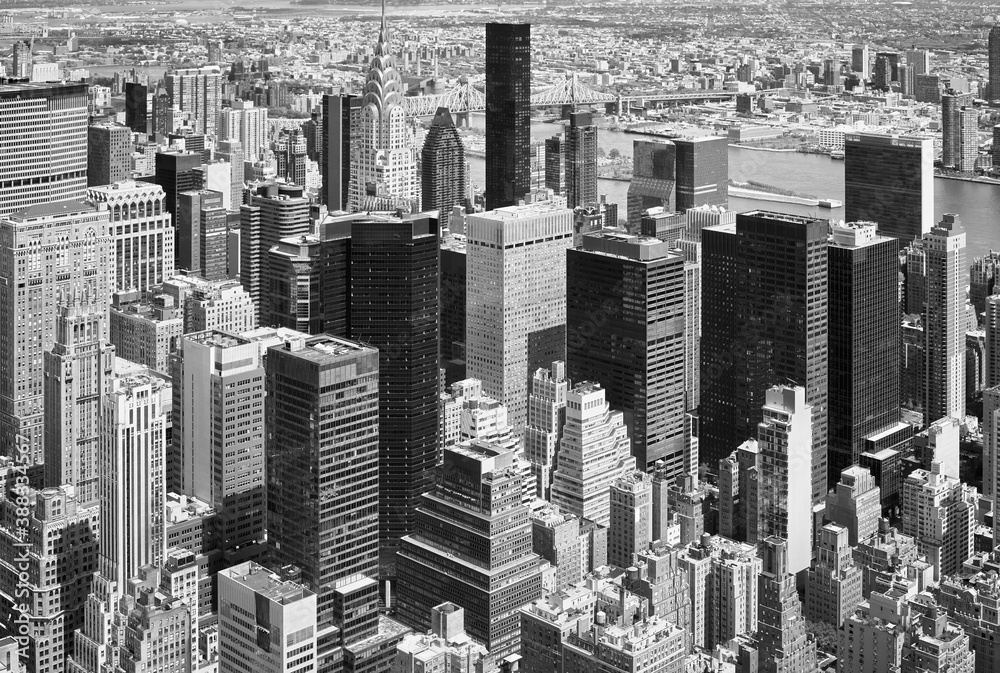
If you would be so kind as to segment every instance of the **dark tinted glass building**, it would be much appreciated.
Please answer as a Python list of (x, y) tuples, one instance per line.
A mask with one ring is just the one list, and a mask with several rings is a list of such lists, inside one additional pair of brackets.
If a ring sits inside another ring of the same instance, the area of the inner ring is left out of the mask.
[(728, 206), (728, 139), (723, 137), (698, 137), (700, 138), (673, 139), (676, 155), (676, 203), (674, 210), (684, 212), (688, 209), (706, 205)]
[(330, 210), (347, 210), (350, 184), (350, 153), (351, 141), (357, 133), (356, 121), (360, 113), (361, 105), (361, 97), (348, 95), (327, 95), (323, 97), (322, 128), (322, 142), (323, 146), (321, 167), (322, 179), (321, 199)]
[(463, 144), (450, 112), (447, 108), (443, 107), (438, 109), (429, 129), (421, 153), (422, 204), (425, 211), (438, 210), (445, 216), (457, 205), (465, 205), (467, 182), (465, 153)]
[(567, 367), (570, 380), (599, 382), (606, 391), (607, 400), (614, 409), (623, 411), (639, 469), (647, 469), (662, 459), (673, 477), (684, 468), (684, 384), (685, 330), (684, 256), (669, 251), (670, 245), (655, 238), (600, 233), (583, 236), (583, 246), (567, 251)]
[[(827, 221), (764, 211), (737, 214), (735, 247), (718, 239), (712, 226), (703, 230), (704, 259), (703, 270), (702, 409), (701, 429), (709, 446), (702, 461), (724, 457), (743, 441), (756, 436), (766, 391), (775, 385), (796, 385), (805, 387), (807, 403), (812, 406), (812, 500), (819, 503), (827, 492)], [(732, 279), (719, 278), (727, 273)]]
[(325, 335), (292, 334), (281, 344), (268, 349), (265, 361), (267, 391), (266, 414), (267, 522), (269, 553), (275, 566), (295, 565), (301, 570), (301, 581), (317, 593), (318, 671), (331, 670), (330, 663), (341, 660), (341, 647), (378, 634), (378, 541), (379, 445), (378, 419), (379, 397), (379, 354), (375, 349)]
[(570, 116), (570, 124), (566, 127), (565, 166), (567, 201), (567, 208), (574, 208), (578, 206), (587, 207), (597, 205), (597, 170), (598, 130), (592, 122), (592, 115), (588, 112), (573, 112)]
[(933, 175), (934, 153), (932, 138), (902, 137), (871, 133), (850, 133), (845, 135), (845, 221), (867, 221), (877, 223), (880, 234), (898, 238), (904, 245), (930, 231), (934, 223), (933, 202)]
[(500, 207), (514, 205), (529, 192), (530, 186), (530, 79), (531, 72), (530, 24), (513, 24), (487, 23), (486, 31), (486, 209), (491, 210)]
[(638, 230), (643, 213), (650, 208), (661, 207), (669, 212), (675, 200), (676, 161), (676, 147), (671, 141), (663, 139), (635, 140), (633, 144), (633, 177), (628, 187), (627, 206), (628, 225), (631, 231)]
[(383, 577), (395, 575), (395, 556), (400, 538), (412, 532), (420, 495), (432, 488), (438, 449), (439, 230), (437, 220), (419, 214), (407, 219), (391, 217), (369, 217), (351, 222), (351, 338), (379, 348), (380, 364), (379, 453), (379, 502), (381, 573)]
[(199, 171), (202, 159), (201, 155), (196, 153), (157, 152), (155, 160), (155, 183), (162, 187), (166, 196), (164, 204), (167, 211), (176, 217), (178, 196), (181, 192), (197, 190), (202, 188), (202, 184)]
[(875, 225), (869, 222), (833, 226), (833, 237), (828, 249), (828, 340), (829, 398), (828, 483), (832, 489), (843, 469), (857, 462), (866, 448), (866, 438), (899, 424), (899, 373), (900, 321), (898, 295), (898, 240), (877, 234)]

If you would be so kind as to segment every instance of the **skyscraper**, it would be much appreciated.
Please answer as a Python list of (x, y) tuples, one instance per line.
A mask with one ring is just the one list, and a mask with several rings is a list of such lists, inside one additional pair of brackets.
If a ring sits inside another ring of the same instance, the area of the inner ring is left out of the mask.
[(264, 284), (270, 279), (269, 250), (283, 238), (310, 233), (312, 227), (309, 217), (309, 200), (304, 195), (304, 188), (295, 185), (269, 184), (259, 187), (258, 193), (252, 196), (250, 205), (241, 206), (240, 213), (240, 281), (252, 298), (257, 308), (257, 322), (262, 322), (270, 313)]
[(528, 193), (530, 185), (530, 87), (531, 69), (530, 24), (486, 23), (486, 210), (515, 205)]
[(0, 86), (0, 124), (18, 132), (8, 132), (0, 135), (0, 154), (5, 158), (0, 164), (0, 215), (9, 214), (28, 207), (58, 201), (84, 198), (87, 185), (87, 120), (87, 86), (83, 84), (14, 84)]
[(67, 485), (74, 486), (77, 502), (86, 507), (97, 505), (99, 498), (99, 475), (98, 456), (103, 398), (110, 395), (114, 370), (115, 348), (106, 341), (106, 313), (104, 306), (74, 302), (70, 304), (59, 304), (53, 348), (44, 352), (44, 408), (45, 484), (53, 487)]
[(160, 186), (145, 182), (125, 181), (109, 185), (88, 189), (87, 197), (99, 210), (106, 211), (110, 222), (109, 230), (113, 239), (114, 282), (116, 290), (135, 290), (144, 292), (174, 275), (175, 235), (171, 214), (165, 209), (165, 193)]
[(322, 179), (321, 200), (331, 210), (347, 210), (349, 206), (348, 200), (351, 182), (351, 148), (358, 135), (358, 118), (361, 106), (361, 97), (346, 94), (342, 95), (324, 95), (322, 105), (322, 140), (323, 144), (322, 161)]
[(156, 152), (155, 165), (155, 182), (163, 189), (165, 196), (164, 206), (167, 211), (176, 218), (177, 212), (178, 195), (182, 192), (197, 190), (203, 187), (200, 175), (200, 169), (202, 158), (200, 153), (167, 151), (169, 152)]
[(216, 158), (228, 163), (230, 167), (230, 210), (238, 213), (243, 201), (245, 162), (245, 154), (242, 144), (237, 141), (218, 141), (215, 153)]
[(211, 190), (179, 192), (175, 221), (177, 234), (175, 267), (210, 280), (221, 280), (227, 278), (227, 212), (223, 205), (223, 193)]
[(832, 240), (828, 248), (828, 345), (829, 395), (828, 418), (828, 459), (827, 482), (833, 488), (843, 469), (856, 463), (865, 449), (865, 438), (890, 428), (899, 422), (899, 364), (900, 322), (898, 292), (899, 257), (897, 239), (878, 235), (874, 223), (834, 224)]
[(943, 576), (958, 573), (967, 559), (975, 552), (975, 531), (976, 489), (953, 477), (941, 474), (941, 465), (935, 461), (930, 470), (917, 469), (908, 476), (903, 485), (901, 503), (902, 532), (914, 538), (920, 552), (934, 568), (934, 580), (939, 581)]
[(705, 205), (728, 207), (728, 139), (723, 137), (704, 136), (693, 138), (674, 139), (676, 158), (676, 201), (674, 209), (680, 212)]
[(845, 137), (845, 220), (850, 221), (867, 221), (876, 223), (881, 234), (899, 239), (903, 245), (930, 231), (933, 224), (933, 178), (934, 148), (931, 138), (904, 137), (871, 133), (847, 133)]
[(545, 187), (557, 194), (562, 194), (565, 189), (565, 150), (563, 139), (560, 135), (556, 134), (544, 140), (545, 166)]
[(566, 252), (573, 242), (573, 212), (548, 204), (508, 207), (469, 216), (467, 227), (467, 375), (483, 382), (484, 392), (507, 406), (511, 425), (519, 431), (525, 425), (528, 379), (536, 369), (565, 358), (566, 338)]
[(597, 166), (598, 128), (593, 124), (591, 112), (572, 112), (565, 133), (565, 167), (567, 198), (567, 208), (574, 208), (578, 206), (587, 207), (596, 205), (598, 200), (597, 185)]
[(131, 373), (114, 379), (111, 394), (104, 398), (101, 419), (101, 440), (98, 459), (101, 522), (99, 572), (104, 578), (115, 582), (121, 591), (128, 579), (137, 576), (142, 566), (162, 564), (166, 550), (166, 541), (164, 517), (166, 496), (165, 485), (165, 458), (168, 414), (162, 398), (170, 399), (170, 385), (163, 379), (147, 373)]
[(630, 452), (629, 439), (622, 412), (610, 408), (600, 384), (584, 382), (567, 392), (566, 417), (558, 453), (557, 464), (551, 487), (551, 503), (581, 519), (585, 518), (607, 527), (610, 520), (609, 486), (620, 476), (635, 469), (635, 460)]
[(194, 122), (194, 132), (211, 136), (216, 135), (218, 119), (221, 106), (221, 72), (219, 66), (205, 66), (200, 68), (179, 69), (168, 71), (164, 76), (165, 83), (171, 106), (191, 115)]
[(852, 49), (852, 71), (860, 74), (862, 80), (867, 80), (870, 75), (870, 54), (868, 45), (855, 45)]
[(270, 276), (264, 283), (268, 296), (269, 315), (261, 322), (266, 325), (288, 328), (314, 335), (325, 332), (326, 318), (323, 308), (324, 295), (322, 291), (322, 241), (314, 235), (303, 235), (281, 239), (268, 253)]
[(950, 89), (941, 95), (942, 143), (942, 167), (968, 172), (975, 168), (975, 161), (978, 154), (978, 113), (972, 106), (974, 96), (970, 93), (958, 93)]
[(812, 502), (819, 503), (827, 490), (827, 246), (828, 226), (827, 221), (764, 211), (738, 213), (734, 237), (730, 227), (706, 228), (702, 233), (704, 263), (701, 391), (702, 431), (698, 444), (711, 461), (756, 433), (756, 421), (767, 390), (777, 383), (793, 383), (806, 389), (806, 401), (812, 408)]
[(497, 660), (520, 651), (519, 609), (542, 596), (542, 580), (538, 556), (532, 550), (532, 534), (528, 507), (521, 502), (522, 477), (516, 469), (514, 453), (482, 440), (474, 440), (445, 449), (440, 486), (422, 495), (415, 532), (403, 539), (399, 555), (398, 614), (404, 622), (422, 631), (430, 625), (430, 610), (444, 600), (454, 602), (466, 610), (466, 625), (469, 635), (483, 643)]
[[(806, 402), (805, 391), (802, 387), (777, 386), (768, 390), (763, 408), (763, 420), (758, 426), (758, 443), (760, 454), (760, 479), (758, 508), (759, 524), (759, 539), (775, 536), (788, 540), (802, 541), (812, 539), (812, 498), (810, 492), (810, 476), (813, 472), (810, 453), (801, 449), (811, 444), (813, 408)], [(811, 545), (800, 543), (792, 546), (788, 552), (788, 572), (797, 573), (809, 567), (811, 558)]]
[(131, 140), (132, 131), (127, 127), (114, 124), (97, 124), (88, 126), (87, 173), (87, 186), (107, 185), (127, 179), (131, 172), (131, 161), (133, 148)]
[(12, 75), (14, 78), (26, 80), (31, 77), (32, 61), (32, 49), (30, 41), (16, 40), (12, 47)]
[(150, 135), (155, 134), (153, 102), (155, 99), (146, 85), (135, 82), (127, 82), (124, 89), (125, 97), (125, 125), (134, 132)]
[(610, 486), (610, 519), (608, 545), (608, 563), (621, 568), (627, 568), (636, 564), (637, 555), (648, 550), (651, 541), (652, 523), (652, 485), (649, 475), (643, 470), (632, 470), (620, 475)]
[(401, 219), (396, 217), (357, 218), (351, 226), (350, 337), (379, 349), (379, 372), (378, 447), (380, 563), (382, 576), (392, 576), (398, 540), (413, 531), (414, 519), (420, 496), (431, 488), (438, 451), (438, 319), (439, 233), (437, 221), (422, 214)]
[(753, 436), (732, 422), (731, 394), (736, 385), (739, 361), (733, 345), (736, 333), (736, 312), (739, 305), (738, 294), (741, 284), (740, 275), (741, 263), (738, 257), (736, 226), (735, 222), (702, 228), (701, 232), (702, 248), (702, 331), (700, 343), (701, 356), (699, 373), (701, 430), (699, 437), (700, 461), (713, 467), (726, 458), (744, 441)]
[(809, 673), (816, 669), (816, 644), (806, 631), (807, 626), (802, 614), (802, 607), (796, 588), (796, 578), (789, 557), (793, 548), (802, 543), (770, 536), (762, 542), (763, 567), (759, 577), (757, 653), (761, 673)]
[(241, 143), (246, 160), (252, 162), (257, 160), (261, 151), (268, 149), (269, 134), (268, 111), (267, 107), (255, 107), (253, 102), (237, 100), (231, 103), (231, 107), (222, 109), (219, 114), (218, 135), (220, 142), (237, 142)]
[(988, 100), (994, 100), (1000, 97), (1000, 22), (991, 28), (988, 38), (988, 74), (989, 78), (988, 89)]
[(187, 333), (179, 341), (176, 355), (171, 358), (173, 404), (172, 419), (172, 444), (167, 450), (167, 478), (179, 493), (197, 498), (216, 509), (217, 543), (227, 567), (260, 556), (264, 552), (265, 494), (264, 370), (258, 345), (243, 338), (217, 331)]
[(923, 239), (927, 257), (927, 295), (924, 332), (926, 340), (926, 359), (924, 420), (925, 426), (947, 415), (961, 420), (965, 414), (964, 322), (963, 318), (965, 302), (964, 291), (966, 260), (965, 256), (966, 234), (957, 214), (947, 214)]
[(366, 78), (358, 121), (358, 137), (351, 144), (351, 179), (348, 208), (352, 211), (402, 209), (407, 212), (418, 211), (420, 186), (417, 179), (417, 159), (411, 129), (408, 125), (402, 99), (405, 92), (405, 86), (397, 69), (391, 47), (384, 7), (378, 39)]
[(538, 368), (532, 378), (528, 406), (527, 421), (523, 437), (524, 450), (525, 456), (531, 464), (538, 488), (538, 498), (548, 500), (565, 418), (565, 408), (570, 382), (566, 375), (566, 367), (564, 362), (554, 362), (549, 369)]
[(301, 129), (283, 129), (272, 146), (277, 165), (277, 178), (287, 183), (306, 187), (306, 177), (307, 141)]
[(284, 343), (269, 348), (265, 356), (267, 400), (266, 423), (268, 542), (272, 560), (280, 566), (290, 564), (301, 568), (301, 582), (317, 594), (316, 634), (318, 641), (318, 670), (325, 670), (337, 657), (339, 648), (377, 633), (379, 530), (378, 512), (379, 476), (378, 433), (379, 382), (378, 353), (375, 349), (326, 335), (312, 337), (295, 333), (286, 335)]
[(449, 110), (443, 107), (438, 109), (429, 129), (421, 152), (422, 207), (424, 211), (439, 210), (442, 216), (446, 216), (456, 205), (465, 205), (467, 192), (466, 160), (464, 146)]
[(828, 523), (818, 530), (815, 562), (807, 571), (805, 616), (811, 622), (822, 622), (838, 628), (862, 601), (862, 569), (856, 565), (852, 556), (853, 547), (849, 543), (849, 532), (847, 528), (835, 523)]
[(670, 251), (668, 244), (653, 238), (605, 233), (583, 236), (583, 246), (567, 251), (567, 367), (570, 380), (601, 382), (612, 407), (624, 411), (638, 467), (646, 471), (662, 460), (672, 477), (684, 472), (684, 422), (685, 308), (684, 257)]
[(56, 335), (57, 306), (75, 298), (98, 307), (109, 305), (114, 279), (111, 258), (112, 245), (107, 214), (84, 202), (66, 201), (30, 207), (0, 218), (0, 374), (0, 446), (11, 452), (19, 435), (26, 439), (30, 464), (41, 464), (43, 460), (44, 385), (43, 352), (52, 348)]
[(627, 210), (628, 224), (631, 231), (638, 231), (643, 213), (650, 208), (660, 207), (669, 212), (675, 204), (676, 160), (676, 147), (671, 141), (663, 139), (633, 140), (633, 177), (629, 184), (627, 200)]

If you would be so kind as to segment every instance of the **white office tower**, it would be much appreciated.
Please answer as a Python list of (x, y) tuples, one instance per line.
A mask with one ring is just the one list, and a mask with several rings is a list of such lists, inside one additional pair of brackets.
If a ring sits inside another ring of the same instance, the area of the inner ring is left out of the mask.
[[(924, 430), (915, 436), (913, 442), (914, 454), (918, 459), (925, 470), (929, 469), (933, 463), (940, 463), (940, 474), (959, 480), (961, 424), (959, 419), (954, 417), (944, 417), (933, 422)], [(984, 440), (984, 476), (986, 473), (986, 446)], [(984, 421), (986, 409), (984, 400)]]
[(966, 234), (957, 214), (946, 213), (940, 222), (923, 237), (927, 260), (925, 327), (926, 348), (924, 424), (928, 425), (940, 418), (950, 416), (961, 420), (965, 414), (965, 287), (968, 270), (966, 264)]
[(23, 446), (31, 465), (43, 463), (44, 389), (43, 352), (52, 348), (55, 339), (58, 304), (75, 298), (98, 307), (108, 307), (114, 282), (113, 253), (107, 213), (98, 211), (85, 202), (65, 201), (31, 207), (0, 218), (0, 447), (10, 453), (15, 446)]
[(114, 380), (111, 394), (104, 401), (101, 423), (101, 443), (99, 452), (101, 525), (99, 571), (102, 576), (115, 583), (119, 589), (145, 565), (157, 566), (163, 563), (165, 551), (165, 473), (166, 429), (171, 391), (169, 383), (150, 373), (133, 373)]
[(264, 369), (258, 344), (242, 337), (217, 331), (204, 331), (184, 335), (179, 341), (177, 354), (171, 357), (173, 397), (172, 445), (168, 451), (168, 479), (172, 488), (209, 504), (217, 511), (216, 525), (220, 535), (216, 542), (227, 565), (232, 565), (262, 554), (265, 535)]
[(528, 382), (530, 373), (553, 362), (565, 360), (566, 326), (566, 250), (573, 245), (573, 212), (547, 203), (507, 207), (467, 217), (467, 371), (469, 376), (481, 380), (485, 393), (507, 405), (511, 425), (520, 433), (527, 420)]
[(316, 669), (317, 595), (304, 586), (286, 579), (253, 562), (247, 562), (219, 572), (219, 673), (303, 673)]
[(110, 223), (115, 271), (115, 289), (146, 291), (174, 275), (175, 235), (171, 214), (165, 210), (165, 193), (161, 186), (146, 182), (124, 181), (88, 189), (88, 197), (98, 209), (107, 212)]
[(106, 307), (72, 301), (69, 305), (61, 304), (57, 309), (55, 342), (51, 350), (44, 353), (44, 387), (46, 411), (44, 425), (45, 463), (45, 483), (49, 485), (71, 485), (75, 487), (77, 502), (86, 507), (97, 505), (99, 498), (98, 449), (101, 437), (101, 407), (104, 398), (110, 394), (114, 373), (115, 347), (105, 340)]
[[(231, 103), (231, 107), (222, 109), (219, 114), (218, 133), (221, 149), (221, 143), (239, 143), (243, 161), (252, 163), (258, 159), (262, 150), (267, 149), (270, 141), (269, 134), (268, 109), (255, 107), (251, 101), (236, 100)], [(225, 149), (232, 157), (234, 153), (234, 146), (230, 144)], [(239, 173), (242, 177), (242, 165)]]
[(378, 40), (365, 82), (358, 121), (359, 127), (356, 146), (352, 138), (349, 198), (349, 210), (354, 211), (389, 210), (401, 208), (406, 212), (414, 212), (420, 209), (420, 187), (417, 173), (418, 157), (413, 135), (403, 104), (403, 98), (406, 89), (392, 54), (383, 6), (383, 12)]
[(190, 114), (194, 122), (194, 132), (216, 137), (217, 127), (222, 98), (221, 91), (222, 72), (218, 66), (205, 66), (200, 68), (177, 69), (167, 72), (164, 77), (168, 97), (172, 108)]
[(537, 369), (531, 382), (531, 389), (528, 401), (527, 422), (523, 437), (524, 455), (530, 463), (538, 485), (538, 498), (549, 500), (552, 480), (565, 416), (566, 403), (570, 382), (566, 377), (566, 369), (564, 361), (553, 362), (550, 369)]
[(631, 453), (631, 446), (622, 412), (612, 410), (605, 399), (605, 392), (598, 384), (585, 382), (573, 388), (567, 395), (566, 416), (551, 492), (551, 502), (565, 511), (607, 527), (610, 521), (610, 486), (620, 477), (636, 469), (635, 460)]
[(760, 454), (760, 474), (758, 516), (758, 540), (774, 536), (788, 541), (788, 573), (796, 574), (809, 567), (811, 559), (812, 523), (811, 479), (812, 471), (812, 428), (811, 424), (812, 406), (805, 403), (805, 389), (801, 387), (776, 386), (768, 390), (763, 408), (763, 420), (758, 426), (758, 443)]
[(977, 490), (954, 478), (942, 474), (939, 463), (934, 462), (930, 470), (918, 469), (911, 473), (903, 483), (901, 499), (902, 532), (914, 538), (920, 552), (934, 568), (934, 580), (939, 581), (943, 576), (955, 574), (961, 570), (965, 561), (973, 555), (975, 537), (974, 533)]

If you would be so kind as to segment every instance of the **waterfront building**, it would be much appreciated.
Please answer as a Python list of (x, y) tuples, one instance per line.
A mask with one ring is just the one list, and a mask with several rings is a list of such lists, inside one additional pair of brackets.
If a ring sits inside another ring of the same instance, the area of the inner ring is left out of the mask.
[(899, 239), (903, 245), (930, 232), (933, 226), (934, 210), (933, 178), (934, 150), (931, 138), (908, 137), (862, 132), (845, 134), (845, 220), (877, 222), (879, 234)]
[(593, 123), (592, 116), (590, 112), (574, 112), (570, 114), (569, 123), (565, 131), (565, 172), (567, 208), (588, 207), (596, 205), (598, 201), (597, 165), (598, 129)]
[(728, 207), (728, 181), (729, 177), (728, 160), (728, 139), (723, 137), (704, 136), (693, 138), (674, 139), (676, 163), (675, 173), (676, 181), (676, 199), (674, 209), (681, 212), (704, 205)]

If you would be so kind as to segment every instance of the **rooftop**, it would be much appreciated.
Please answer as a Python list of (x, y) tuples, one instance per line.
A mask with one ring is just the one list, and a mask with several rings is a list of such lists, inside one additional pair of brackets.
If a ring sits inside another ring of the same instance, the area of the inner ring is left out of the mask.
[(313, 595), (312, 591), (299, 584), (284, 580), (264, 567), (252, 562), (247, 562), (221, 572), (263, 597), (283, 605), (303, 599)]

